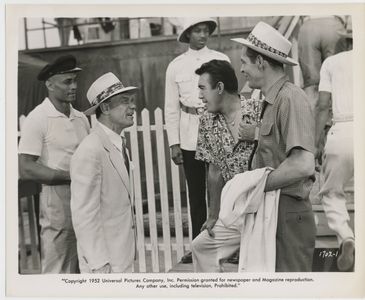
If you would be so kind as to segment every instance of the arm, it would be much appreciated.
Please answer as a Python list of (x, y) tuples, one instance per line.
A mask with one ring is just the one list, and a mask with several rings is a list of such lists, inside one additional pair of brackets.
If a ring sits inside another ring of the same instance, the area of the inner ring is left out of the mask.
[(273, 171), (269, 174), (266, 182), (265, 191), (266, 192), (279, 189), (290, 185), (309, 177), (314, 174), (315, 163), (314, 162), (314, 155), (310, 152), (300, 148), (293, 148), (288, 157), (280, 164), (278, 168)]
[(72, 221), (78, 243), (83, 252), (84, 257), (79, 259), (85, 259), (89, 267), (95, 272), (102, 272), (103, 269), (109, 270), (108, 266), (109, 262), (109, 256), (104, 236), (103, 223), (100, 206), (101, 200), (102, 170), (102, 162), (95, 147), (84, 147), (82, 143), (80, 148), (76, 151), (71, 161), (71, 209)]
[(178, 87), (175, 81), (174, 74), (173, 66), (170, 64), (167, 69), (166, 73), (165, 86), (165, 101), (164, 105), (165, 119), (169, 144), (170, 148), (171, 146), (180, 144), (180, 135), (179, 131), (180, 123), (180, 107)]
[(38, 182), (42, 184), (52, 185), (56, 185), (69, 184), (70, 182), (70, 176), (68, 171), (58, 170), (52, 169), (41, 164), (37, 162), (39, 156), (24, 154), (19, 154), (19, 171), (20, 179), (25, 180), (32, 180)]
[(179, 131), (180, 121), (180, 106), (178, 88), (176, 82), (174, 81), (174, 77), (172, 69), (170, 64), (166, 72), (165, 100), (165, 116), (166, 126), (169, 144), (171, 152), (171, 157), (176, 165), (182, 164), (183, 162), (182, 152), (180, 148), (180, 135)]
[(320, 92), (319, 93), (319, 97), (318, 101), (316, 105), (316, 133), (315, 144), (317, 149), (318, 149), (320, 144), (323, 131), (330, 115), (331, 99), (331, 93), (322, 91)]
[(214, 237), (214, 233), (212, 232), (212, 228), (213, 228), (219, 216), (220, 204), (221, 193), (225, 183), (221, 174), (219, 167), (213, 164), (209, 164), (208, 171), (208, 193), (209, 197), (208, 212), (208, 216), (207, 220), (203, 225), (201, 230), (207, 229), (209, 234)]
[(315, 163), (314, 156), (315, 148), (314, 144), (315, 134), (315, 125), (313, 113), (306, 98), (305, 94), (301, 92), (291, 98), (283, 98), (280, 105), (278, 113), (278, 122), (280, 133), (283, 139), (285, 146), (286, 157), (276, 169), (269, 174), (264, 191), (269, 191), (279, 189), (293, 184), (309, 177), (313, 175), (315, 171)]
[(327, 59), (323, 63), (320, 72), (320, 80), (318, 90), (319, 88), (319, 98), (316, 104), (315, 115), (315, 145), (317, 149), (316, 153), (320, 152), (318, 148), (319, 148), (323, 134), (324, 129), (330, 115), (330, 108), (332, 104), (332, 94), (331, 96), (332, 91), (331, 60)]

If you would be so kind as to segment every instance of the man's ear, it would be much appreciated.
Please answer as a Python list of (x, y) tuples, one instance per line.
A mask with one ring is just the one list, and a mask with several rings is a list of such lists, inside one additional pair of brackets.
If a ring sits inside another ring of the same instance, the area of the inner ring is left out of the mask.
[(53, 91), (53, 84), (52, 80), (47, 80), (46, 79), (45, 84), (48, 90)]
[(265, 61), (261, 55), (258, 55), (256, 58), (256, 64), (259, 69), (259, 70), (263, 70), (264, 69), (264, 65)]
[(109, 114), (110, 110), (108, 103), (104, 103), (106, 102), (100, 104), (100, 108), (103, 113), (107, 115)]
[(220, 82), (217, 83), (217, 89), (219, 94), (222, 94), (224, 90), (224, 83), (220, 81)]

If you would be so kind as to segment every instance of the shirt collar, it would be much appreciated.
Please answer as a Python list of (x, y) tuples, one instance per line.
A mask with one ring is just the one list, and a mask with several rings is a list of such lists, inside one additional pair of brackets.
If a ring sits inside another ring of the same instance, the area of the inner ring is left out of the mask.
[[(52, 102), (51, 101), (48, 97), (46, 97), (43, 103), (47, 110), (47, 113), (49, 117), (63, 117), (67, 118), (67, 116), (56, 109)], [(73, 119), (76, 117), (82, 117), (82, 113), (76, 110), (70, 104), (70, 114), (69, 118), (72, 119)]]
[(209, 50), (210, 49), (206, 46), (205, 46), (201, 49), (197, 50), (191, 49), (190, 46), (187, 52), (189, 55), (195, 56), (199, 56), (204, 54), (208, 52)]
[(265, 101), (266, 101), (271, 104), (273, 104), (276, 98), (278, 93), (284, 84), (286, 82), (289, 80), (287, 75), (285, 75), (280, 78), (272, 85), (268, 91), (267, 95), (265, 95)]
[(112, 143), (119, 151), (122, 151), (122, 145), (123, 147), (122, 141), (122, 137), (106, 126), (100, 122), (98, 120), (98, 125), (102, 128)]

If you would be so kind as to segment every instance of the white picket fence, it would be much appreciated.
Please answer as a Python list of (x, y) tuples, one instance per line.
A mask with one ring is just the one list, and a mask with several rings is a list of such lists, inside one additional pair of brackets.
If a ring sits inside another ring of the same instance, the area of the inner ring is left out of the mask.
[[(163, 123), (163, 111), (158, 107), (154, 112), (155, 124), (150, 124), (150, 114), (147, 109), (143, 109), (141, 113), (141, 126), (136, 125), (139, 123), (135, 113), (135, 121), (133, 126), (125, 130), (127, 136), (130, 140), (131, 159), (134, 167), (133, 174), (137, 228), (137, 240), (138, 262), (139, 272), (144, 272), (148, 271), (147, 266), (152, 265), (152, 272), (168, 272), (172, 267), (174, 262), (179, 261), (184, 254), (184, 251), (190, 249), (191, 237), (191, 220), (188, 216), (189, 237), (184, 237), (183, 232), (183, 220), (181, 194), (179, 168), (171, 160), (171, 164), (170, 172), (167, 170), (164, 133), (165, 127)], [(143, 208), (141, 173), (143, 168), (145, 169), (147, 194), (149, 229), (149, 238), (145, 237)], [(157, 230), (156, 195), (155, 186), (155, 176), (158, 176), (159, 191), (161, 211), (160, 215), (162, 226), (162, 237), (158, 237)], [(156, 145), (156, 149), (158, 166), (158, 174), (154, 174), (152, 145)], [(173, 220), (175, 235), (174, 239), (171, 234), (170, 214), (173, 209)], [(140, 151), (140, 147), (143, 147), (144, 165), (141, 165), (139, 155)], [(172, 187), (169, 189), (167, 177), (171, 175)], [(172, 190), (172, 195), (173, 201), (169, 201), (169, 194), (167, 190)], [(142, 132), (142, 144), (138, 139), (138, 132)], [(152, 142), (152, 132), (155, 132), (155, 143)], [(160, 262), (161, 256), (163, 256), (163, 267)], [(169, 207), (169, 203), (173, 202), (173, 207)], [(187, 200), (188, 210), (189, 212), (189, 205)], [(150, 255), (146, 255), (149, 250)]]

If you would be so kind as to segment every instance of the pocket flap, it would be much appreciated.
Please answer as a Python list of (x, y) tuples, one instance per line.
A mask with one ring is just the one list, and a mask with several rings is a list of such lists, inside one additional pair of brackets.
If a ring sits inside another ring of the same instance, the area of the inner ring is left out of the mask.
[(266, 136), (264, 135), (269, 135), (271, 132), (273, 126), (273, 122), (265, 122), (267, 123), (262, 123), (260, 130), (260, 134)]

